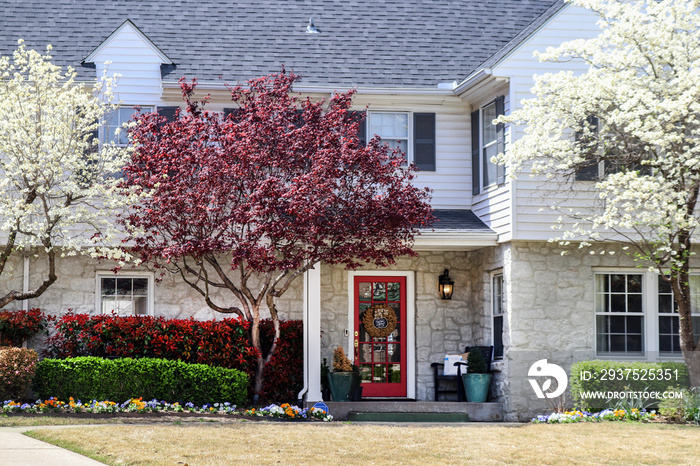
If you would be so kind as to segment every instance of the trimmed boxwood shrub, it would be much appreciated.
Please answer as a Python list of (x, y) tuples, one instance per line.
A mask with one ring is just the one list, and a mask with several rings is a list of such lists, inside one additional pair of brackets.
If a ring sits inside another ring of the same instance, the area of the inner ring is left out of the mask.
[[(575, 406), (580, 409), (594, 412), (609, 408), (619, 400), (613, 400), (609, 402), (607, 398), (594, 399), (581, 397), (582, 392), (621, 392), (625, 391), (644, 392), (664, 392), (670, 387), (679, 387), (684, 388), (689, 386), (689, 375), (685, 363), (672, 361), (658, 362), (590, 360), (573, 363), (571, 370), (571, 382), (570, 387)], [(656, 374), (670, 374), (670, 380), (665, 377), (661, 381)], [(591, 374), (590, 380), (584, 380), (581, 374)], [(635, 371), (639, 376), (639, 380), (634, 380)], [(605, 372), (607, 380), (601, 380)], [(654, 407), (658, 405), (659, 399), (655, 401)], [(611, 378), (612, 372), (609, 371), (615, 371), (615, 376)]]
[(34, 389), (39, 397), (46, 399), (53, 397), (66, 401), (69, 397), (84, 400), (106, 400), (122, 402), (132, 398), (155, 399), (171, 402), (178, 401), (182, 403), (191, 402), (198, 405), (206, 403), (228, 402), (240, 405), (245, 403), (249, 384), (248, 375), (238, 370), (216, 367), (200, 364), (189, 364), (181, 361), (149, 358), (139, 358), (106, 359), (95, 357), (78, 357), (65, 359), (45, 359), (39, 362), (34, 380)]

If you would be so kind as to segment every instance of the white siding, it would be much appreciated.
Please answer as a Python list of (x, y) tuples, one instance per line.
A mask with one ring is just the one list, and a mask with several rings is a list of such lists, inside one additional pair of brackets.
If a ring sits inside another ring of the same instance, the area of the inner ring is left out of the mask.
[(355, 110), (364, 110), (365, 105), (369, 105), (368, 111), (402, 111), (436, 113), (436, 172), (420, 172), (414, 180), (414, 185), (433, 189), (432, 206), (437, 209), (467, 209), (471, 207), (472, 197), (471, 192), (470, 131), (469, 106), (455, 97), (440, 96), (436, 97), (364, 95), (360, 94), (354, 98)]
[(145, 104), (153, 104), (160, 101), (162, 92), (160, 67), (162, 59), (133, 27), (127, 24), (116, 34), (105, 45), (94, 58), (98, 78), (102, 75), (103, 71), (106, 67), (108, 76), (118, 75), (115, 100), (128, 105)]
[[(510, 78), (510, 95), (514, 108), (520, 107), (520, 103), (523, 99), (532, 98), (533, 75), (566, 70), (577, 72), (585, 72), (587, 68), (583, 62), (549, 63), (541, 63), (532, 55), (535, 50), (543, 51), (548, 47), (555, 47), (566, 41), (597, 36), (601, 29), (595, 24), (597, 17), (587, 10), (577, 7), (567, 6), (517, 49), (493, 68), (493, 75)], [(560, 214), (550, 209), (551, 205), (557, 204), (576, 209), (590, 206), (592, 196), (578, 193), (575, 199), (570, 199), (571, 193), (557, 182), (545, 182), (541, 179), (532, 178), (528, 172), (522, 172), (514, 183), (515, 206), (513, 239), (531, 239), (535, 240), (548, 239), (559, 235), (551, 230)], [(512, 127), (510, 136), (514, 139), (522, 135), (522, 127)]]

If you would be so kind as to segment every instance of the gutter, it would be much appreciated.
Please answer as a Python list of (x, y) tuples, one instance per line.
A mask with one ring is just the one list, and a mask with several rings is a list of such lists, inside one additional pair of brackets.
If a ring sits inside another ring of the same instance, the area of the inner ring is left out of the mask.
[(492, 76), (492, 69), (488, 68), (483, 68), (464, 79), (463, 81), (456, 85), (453, 91), (454, 94), (459, 95), (464, 92), (468, 89), (480, 83), (486, 79)]
[[(452, 87), (447, 88), (363, 88), (354, 86), (358, 94), (377, 95), (415, 95), (438, 96), (454, 96), (455, 92)], [(336, 92), (340, 89), (352, 88), (352, 86), (345, 86), (341, 85), (335, 86), (295, 86), (293, 88), (293, 92), (329, 94)], [(225, 83), (197, 82), (197, 88), (203, 90), (228, 90), (228, 86)], [(180, 89), (180, 84), (176, 82), (162, 82), (163, 89)]]

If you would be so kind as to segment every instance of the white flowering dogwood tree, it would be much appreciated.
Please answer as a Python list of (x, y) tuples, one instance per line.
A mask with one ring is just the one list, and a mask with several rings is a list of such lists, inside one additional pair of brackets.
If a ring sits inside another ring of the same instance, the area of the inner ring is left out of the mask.
[(700, 351), (693, 332), (691, 293), (689, 279), (693, 243), (697, 238), (700, 177), (700, 0), (572, 0), (573, 4), (592, 10), (599, 16), (600, 35), (594, 39), (570, 41), (539, 55), (542, 61), (583, 61), (589, 66), (586, 73), (561, 72), (536, 76), (533, 89), (534, 99), (524, 101), (521, 109), (501, 118), (501, 122), (525, 125), (525, 133), (500, 160), (509, 166), (513, 175), (522, 170), (570, 184), (570, 194), (581, 197), (584, 192), (593, 193), (594, 204), (591, 208), (563, 210), (561, 241), (582, 240), (581, 246), (589, 246), (595, 241), (622, 241), (636, 259), (660, 273), (671, 285), (680, 319), (680, 343), (694, 386), (700, 385)]
[(76, 82), (76, 72), (69, 67), (65, 72), (51, 61), (49, 46), (45, 55), (26, 48), (22, 40), (11, 57), (0, 57), (0, 275), (12, 274), (10, 256), (16, 252), (32, 253), (46, 260), (46, 274), (37, 285), (28, 290), (0, 289), (0, 309), (13, 301), (39, 297), (57, 278), (56, 259), (62, 255), (74, 254), (80, 250), (102, 257), (122, 254), (111, 245), (117, 231), (112, 227), (111, 214), (127, 202), (129, 197), (115, 195), (121, 168), (129, 157), (129, 149), (111, 144), (99, 144), (96, 135), (99, 125), (114, 107), (108, 103), (113, 95), (113, 80), (104, 78), (89, 86)]

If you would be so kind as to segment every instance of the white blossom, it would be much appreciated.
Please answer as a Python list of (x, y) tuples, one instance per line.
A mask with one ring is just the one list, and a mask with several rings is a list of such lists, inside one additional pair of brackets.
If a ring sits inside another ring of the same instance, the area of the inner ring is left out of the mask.
[[(514, 142), (507, 154), (499, 154), (498, 161), (508, 165), (512, 177), (529, 170), (533, 175), (568, 183), (572, 196), (591, 194), (593, 207), (563, 212), (560, 222), (569, 225), (560, 241), (622, 239), (638, 246), (637, 252), (656, 263), (675, 267), (688, 258), (678, 252), (679, 232), (694, 233), (698, 225), (695, 202), (700, 184), (700, 89), (700, 2), (691, 0), (572, 0), (573, 4), (587, 8), (598, 14), (601, 33), (597, 38), (568, 42), (539, 54), (541, 61), (582, 61), (589, 65), (588, 72), (581, 74), (565, 71), (536, 76), (533, 89), (534, 99), (524, 101), (521, 109), (499, 119), (503, 123), (525, 125), (523, 137)], [(618, 167), (596, 181), (574, 182), (574, 173), (594, 156), (608, 167)], [(599, 119), (597, 128), (588, 120), (592, 115)]]
[(102, 256), (122, 257), (115, 237), (118, 233), (113, 226), (114, 217), (130, 199), (116, 194), (119, 173), (130, 153), (131, 148), (99, 143), (94, 134), (115, 106), (109, 103), (113, 96), (114, 81), (104, 76), (91, 86), (76, 82), (76, 72), (69, 67), (65, 72), (51, 61), (49, 46), (45, 55), (25, 48), (22, 40), (12, 57), (0, 57), (0, 212), (0, 274), (11, 251), (26, 247), (38, 247), (55, 256), (72, 254), (85, 248)]

